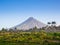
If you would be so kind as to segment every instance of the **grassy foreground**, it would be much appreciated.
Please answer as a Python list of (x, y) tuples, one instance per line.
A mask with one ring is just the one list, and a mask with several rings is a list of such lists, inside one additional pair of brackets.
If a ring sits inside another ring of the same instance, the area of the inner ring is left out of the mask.
[(51, 33), (53, 32), (47, 33), (43, 31), (39, 31), (41, 32), (0, 32), (0, 45), (60, 45), (60, 33), (59, 32)]

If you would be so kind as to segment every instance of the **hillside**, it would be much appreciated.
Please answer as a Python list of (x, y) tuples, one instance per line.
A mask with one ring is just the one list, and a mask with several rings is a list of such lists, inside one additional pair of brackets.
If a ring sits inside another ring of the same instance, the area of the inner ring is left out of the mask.
[(45, 24), (39, 21), (32, 17), (29, 18), (25, 21), (22, 23), (18, 25), (13, 27), (12, 29), (24, 30), (28, 30), (34, 28), (35, 27), (39, 28), (37, 29), (47, 26)]

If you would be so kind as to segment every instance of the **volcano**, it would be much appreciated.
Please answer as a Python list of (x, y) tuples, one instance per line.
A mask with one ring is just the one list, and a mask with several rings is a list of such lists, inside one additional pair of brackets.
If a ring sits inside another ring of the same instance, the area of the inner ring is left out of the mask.
[(27, 20), (20, 24), (13, 27), (12, 29), (16, 29), (15, 28), (19, 30), (26, 30), (33, 29), (35, 27), (39, 28), (38, 29), (46, 26), (47, 25), (39, 21), (32, 17), (28, 18)]

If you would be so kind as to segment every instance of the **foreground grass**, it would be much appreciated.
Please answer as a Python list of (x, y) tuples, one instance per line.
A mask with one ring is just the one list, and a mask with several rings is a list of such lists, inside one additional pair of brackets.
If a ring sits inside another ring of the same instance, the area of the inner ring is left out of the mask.
[(39, 31), (41, 32), (0, 32), (0, 45), (60, 45), (60, 32), (51, 33), (47, 33), (43, 31)]
[(4, 42), (0, 43), (0, 45), (60, 45), (60, 43), (54, 43), (50, 42), (48, 43), (46, 42), (42, 44), (38, 43), (34, 42), (36, 43), (32, 42), (21, 42), (17, 43), (16, 42), (14, 43), (13, 43), (9, 42), (11, 43), (7, 42), (2, 43)]

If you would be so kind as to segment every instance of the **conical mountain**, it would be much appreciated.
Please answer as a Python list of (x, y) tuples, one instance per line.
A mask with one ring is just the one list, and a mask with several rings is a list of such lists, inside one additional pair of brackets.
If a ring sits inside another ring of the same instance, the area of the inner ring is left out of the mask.
[(26, 30), (34, 28), (34, 27), (41, 28), (47, 26), (45, 24), (37, 20), (32, 17), (28, 18), (27, 20), (20, 24), (12, 28), (14, 29), (15, 28), (19, 30)]

